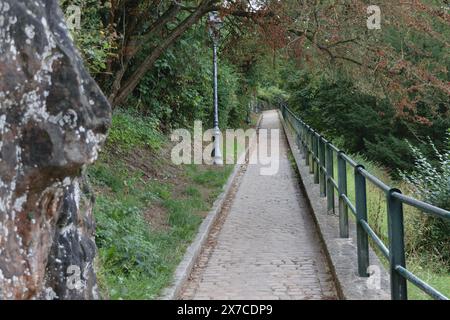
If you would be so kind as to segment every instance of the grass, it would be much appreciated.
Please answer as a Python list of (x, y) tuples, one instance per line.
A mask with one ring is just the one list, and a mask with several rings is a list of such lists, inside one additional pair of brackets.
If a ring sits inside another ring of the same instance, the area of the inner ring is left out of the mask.
[(132, 148), (141, 148), (146, 146), (150, 146), (156, 150), (163, 146), (165, 139), (161, 133), (157, 129), (158, 125), (158, 121), (150, 117), (143, 117), (131, 110), (117, 110), (114, 115), (112, 121), (112, 128), (109, 133), (108, 138), (109, 144), (121, 149), (121, 150), (128, 151)]
[[(97, 225), (96, 230), (96, 241), (99, 251), (97, 265), (97, 272), (101, 291), (104, 298), (115, 299), (155, 299), (170, 282), (174, 271), (181, 260), (187, 247), (191, 243), (204, 216), (223, 187), (233, 167), (198, 166), (190, 165), (174, 167), (163, 154), (170, 146), (163, 136), (151, 125), (151, 119), (137, 118), (132, 114), (118, 111), (114, 116), (109, 140), (97, 163), (89, 169), (88, 173), (97, 196), (94, 211)], [(155, 159), (154, 150), (158, 150), (159, 158)], [(153, 162), (158, 164), (158, 169), (151, 168)], [(156, 176), (148, 172), (157, 171)]]

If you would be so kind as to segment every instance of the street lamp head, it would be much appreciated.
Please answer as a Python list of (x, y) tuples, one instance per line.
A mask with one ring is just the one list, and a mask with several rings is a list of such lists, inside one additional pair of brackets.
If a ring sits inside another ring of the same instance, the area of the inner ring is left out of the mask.
[(213, 41), (217, 42), (219, 40), (220, 32), (220, 28), (221, 28), (223, 24), (223, 20), (222, 19), (217, 11), (214, 11), (209, 13), (208, 20), (208, 30), (210, 35), (213, 40)]
[(209, 13), (208, 20), (210, 26), (211, 27), (209, 28), (220, 29), (223, 23), (223, 21), (220, 15), (217, 11), (213, 11)]

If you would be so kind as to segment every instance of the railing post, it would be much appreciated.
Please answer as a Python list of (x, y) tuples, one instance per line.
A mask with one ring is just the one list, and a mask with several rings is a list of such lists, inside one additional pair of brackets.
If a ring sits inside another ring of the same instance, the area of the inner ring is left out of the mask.
[(349, 238), (348, 212), (348, 207), (343, 198), (344, 195), (347, 196), (347, 168), (345, 160), (342, 156), (343, 152), (339, 151), (337, 155), (338, 163), (338, 182), (339, 204), (339, 222), (340, 238)]
[(313, 162), (314, 182), (316, 184), (320, 183), (319, 182), (319, 159), (318, 155), (319, 151), (319, 146), (320, 140), (319, 138), (320, 136), (314, 132), (313, 138), (314, 144), (314, 149), (313, 155), (314, 153)]
[(396, 271), (396, 266), (401, 266), (406, 268), (405, 250), (404, 243), (403, 205), (401, 201), (393, 196), (393, 192), (401, 193), (401, 191), (397, 189), (391, 189), (387, 194), (388, 227), (389, 243), (390, 276), (391, 292), (391, 300), (407, 300), (407, 280)]
[(302, 159), (306, 159), (307, 157), (307, 147), (305, 137), (306, 134), (305, 125), (303, 122), (301, 125), (301, 134), (302, 152)]
[(326, 186), (325, 165), (325, 143), (322, 136), (318, 136), (319, 148), (319, 166), (318, 164), (319, 172), (320, 193), (321, 198), (322, 197), (326, 197)]
[(355, 190), (357, 229), (357, 248), (358, 266), (358, 270), (359, 276), (364, 277), (368, 277), (367, 270), (369, 266), (369, 251), (368, 236), (361, 224), (360, 221), (367, 221), (367, 212), (366, 185), (366, 181), (365, 177), (361, 174), (360, 170), (365, 168), (361, 165), (357, 165), (354, 170), (355, 184)]
[(303, 150), (300, 148), (302, 147), (301, 140), (301, 129), (300, 124), (297, 119), (294, 119), (295, 123), (295, 129), (296, 143), (299, 150), (299, 151)]
[(326, 182), (327, 188), (326, 192), (327, 198), (327, 210), (330, 212), (334, 212), (335, 197), (334, 196), (334, 186), (331, 180), (334, 178), (333, 152), (333, 150), (329, 141), (326, 145), (326, 165), (327, 177)]
[(309, 156), (310, 154), (309, 163), (309, 173), (313, 174), (314, 172), (314, 151), (315, 149), (314, 144), (315, 146), (314, 139), (314, 132), (311, 128), (309, 132), (310, 147), (310, 151)]
[(301, 127), (300, 131), (301, 133), (300, 140), (302, 144), (301, 149), (302, 147), (302, 159), (306, 159), (307, 152), (305, 142), (305, 125), (302, 121), (302, 123), (300, 123)]
[(310, 165), (309, 158), (309, 127), (307, 126), (305, 126), (305, 133), (304, 137), (305, 149), (305, 165), (308, 166)]

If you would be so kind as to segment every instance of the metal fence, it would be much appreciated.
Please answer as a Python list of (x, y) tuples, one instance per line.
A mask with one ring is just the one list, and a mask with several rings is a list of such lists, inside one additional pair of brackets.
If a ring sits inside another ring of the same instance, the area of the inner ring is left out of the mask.
[[(349, 232), (348, 209), (354, 214), (356, 222), (358, 273), (360, 277), (368, 277), (369, 257), (369, 237), (389, 262), (391, 299), (398, 300), (407, 300), (407, 280), (433, 298), (441, 300), (448, 300), (448, 298), (412, 273), (406, 267), (404, 238), (403, 205), (409, 205), (434, 216), (450, 220), (450, 211), (445, 210), (402, 194), (400, 190), (389, 186), (365, 170), (364, 166), (357, 163), (299, 118), (286, 105), (281, 105), (281, 110), (284, 118), (294, 130), (297, 144), (303, 154), (306, 163), (310, 168), (310, 173), (314, 175), (314, 183), (320, 184), (320, 196), (327, 197), (328, 210), (334, 210), (335, 202), (335, 190), (338, 194), (339, 212), (339, 229), (340, 237), (349, 238)], [(368, 220), (366, 184), (367, 180), (385, 193), (387, 206), (388, 236), (388, 248), (371, 227)], [(351, 201), (347, 192), (347, 164), (354, 169), (355, 194), (355, 205)], [(336, 154), (337, 160), (337, 183), (334, 175), (334, 163), (333, 159)]]

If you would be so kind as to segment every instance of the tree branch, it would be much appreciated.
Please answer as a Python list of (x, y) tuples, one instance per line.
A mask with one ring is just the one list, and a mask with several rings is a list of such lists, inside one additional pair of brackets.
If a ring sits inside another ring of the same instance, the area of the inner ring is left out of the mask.
[[(337, 59), (343, 60), (354, 63), (355, 64), (359, 66), (362, 66), (363, 64), (355, 59), (344, 56), (334, 54), (330, 49), (332, 47), (336, 45), (337, 44), (335, 44), (331, 46), (326, 46), (316, 42), (315, 38), (313, 36), (309, 35), (308, 34), (308, 30), (304, 32), (291, 29), (292, 30), (287, 30), (292, 33), (293, 33), (298, 36), (303, 36), (303, 35), (314, 45), (320, 50), (325, 52), (330, 58), (333, 61)], [(351, 40), (349, 40), (345, 42), (349, 42)]]
[(123, 85), (115, 96), (110, 96), (110, 102), (111, 100), (115, 106), (125, 101), (129, 94), (131, 94), (148, 70), (150, 70), (154, 63), (163, 53), (171, 45), (190, 27), (203, 17), (218, 0), (203, 0), (196, 10), (184, 20), (155, 48), (152, 51), (147, 57), (128, 79), (128, 81)]

